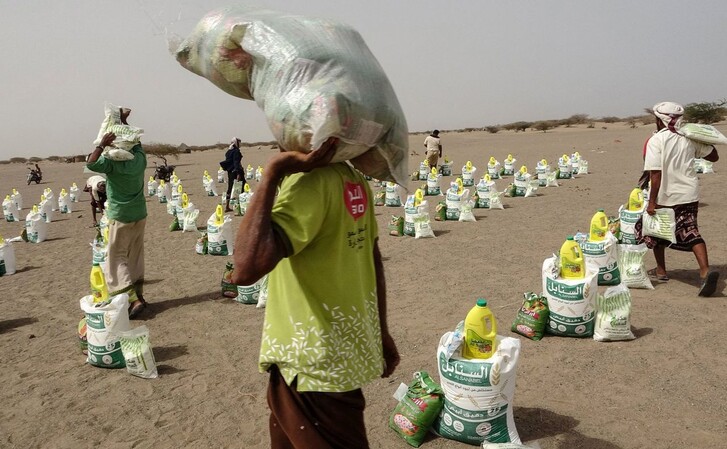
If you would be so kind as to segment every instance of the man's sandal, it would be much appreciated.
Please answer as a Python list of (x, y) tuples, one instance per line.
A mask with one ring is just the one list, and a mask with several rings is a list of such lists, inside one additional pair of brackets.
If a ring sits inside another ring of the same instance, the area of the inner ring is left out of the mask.
[(146, 307), (146, 303), (144, 299), (139, 298), (131, 304), (129, 308), (129, 319), (137, 318)]
[(719, 273), (716, 271), (712, 271), (703, 279), (698, 295), (702, 297), (708, 297), (715, 293), (717, 286), (717, 282), (719, 278)]

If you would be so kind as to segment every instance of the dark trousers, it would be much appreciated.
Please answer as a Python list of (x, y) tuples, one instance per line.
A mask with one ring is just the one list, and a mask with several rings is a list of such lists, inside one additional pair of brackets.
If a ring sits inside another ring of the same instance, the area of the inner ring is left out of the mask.
[(272, 449), (368, 449), (364, 419), (365, 400), (360, 389), (342, 393), (297, 392), (297, 379), (288, 387), (277, 366), (273, 365), (269, 370), (270, 378), (267, 394), (267, 399), (271, 412), (269, 424)]

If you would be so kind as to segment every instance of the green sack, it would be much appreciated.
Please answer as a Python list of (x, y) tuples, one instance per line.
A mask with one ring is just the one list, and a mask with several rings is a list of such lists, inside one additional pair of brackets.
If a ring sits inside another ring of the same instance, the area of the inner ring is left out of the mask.
[(172, 222), (169, 227), (169, 231), (177, 231), (181, 230), (181, 226), (180, 226), (178, 218), (176, 214), (175, 214)]
[(546, 297), (527, 291), (524, 295), (524, 301), (513, 322), (511, 327), (511, 331), (536, 341), (540, 340), (543, 336), (545, 332), (545, 328), (548, 322), (549, 314), (548, 302)]
[(444, 201), (438, 203), (435, 209), (436, 214), (435, 215), (435, 220), (438, 221), (445, 221), (446, 219), (447, 209), (446, 202), (442, 202)]
[(388, 228), (390, 235), (396, 236), (400, 236), (404, 235), (404, 218), (400, 216), (392, 216), (389, 223)]
[(237, 286), (232, 281), (232, 275), (234, 268), (233, 263), (228, 262), (222, 276), (221, 285), (222, 295), (226, 297), (234, 298), (238, 296), (238, 290)]
[(389, 419), (389, 427), (396, 431), (409, 444), (414, 447), (419, 447), (422, 443), (435, 419), (438, 417), (443, 405), (443, 392), (440, 386), (424, 371), (414, 373), (414, 380), (410, 383), (406, 394), (400, 401), (395, 408)]

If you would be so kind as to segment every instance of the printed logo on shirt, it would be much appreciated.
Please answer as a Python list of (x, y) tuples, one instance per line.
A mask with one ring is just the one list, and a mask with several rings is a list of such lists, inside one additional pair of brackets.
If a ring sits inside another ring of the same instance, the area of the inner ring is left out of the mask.
[(346, 181), (344, 187), (344, 199), (347, 210), (354, 220), (358, 220), (366, 211), (368, 204), (367, 194), (365, 188), (360, 184), (353, 183)]

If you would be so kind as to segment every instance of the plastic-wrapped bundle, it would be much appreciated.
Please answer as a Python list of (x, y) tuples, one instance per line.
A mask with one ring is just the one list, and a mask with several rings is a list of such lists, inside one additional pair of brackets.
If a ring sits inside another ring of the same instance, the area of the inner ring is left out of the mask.
[(288, 151), (308, 152), (319, 147), (330, 137), (338, 137), (340, 142), (333, 162), (349, 160), (362, 172), (375, 178), (405, 184), (408, 167), (408, 132), (404, 115), (391, 85), (383, 70), (358, 33), (350, 27), (330, 20), (297, 16), (266, 10), (233, 7), (209, 12), (199, 23), (193, 32), (177, 49), (176, 58), (183, 67), (209, 80), (227, 93), (245, 99), (254, 99), (266, 115), (271, 131), (282, 148)]

